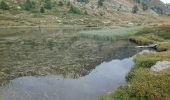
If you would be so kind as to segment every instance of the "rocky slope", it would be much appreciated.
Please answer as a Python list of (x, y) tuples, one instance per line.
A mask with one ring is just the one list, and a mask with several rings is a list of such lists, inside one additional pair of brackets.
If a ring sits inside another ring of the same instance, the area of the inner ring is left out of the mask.
[(126, 12), (131, 12), (133, 7), (135, 6), (133, 5), (137, 5), (140, 11), (142, 11), (143, 7), (143, 3), (144, 4), (149, 7), (148, 8), (147, 10), (152, 10), (157, 13), (161, 14), (165, 14), (167, 12), (167, 8), (165, 4), (159, 0), (103, 0), (103, 6), (99, 6), (98, 2), (101, 0), (88, 0), (90, 1), (86, 3), (84, 2), (76, 2), (79, 0), (70, 0), (74, 5), (79, 7), (80, 8), (84, 9), (90, 12), (96, 13), (107, 12), (112, 13), (113, 11)]
[[(0, 8), (0, 26), (16, 26), (20, 25), (33, 26), (37, 25), (39, 26), (48, 25), (65, 24), (74, 25), (72, 24), (79, 25), (96, 26), (101, 25), (120, 24), (137, 23), (142, 24), (149, 23), (154, 21), (158, 21), (158, 14), (164, 14), (164, 12), (168, 11), (166, 5), (161, 2), (160, 0), (5, 0), (5, 1), (9, 6), (10, 10), (1, 10)], [(40, 11), (41, 7), (44, 7), (44, 2), (46, 1), (50, 2), (51, 9), (48, 9), (44, 8), (46, 12), (42, 13)], [(30, 10), (25, 10), (25, 2), (27, 1), (31, 1), (31, 2), (33, 6)], [(132, 13), (132, 10), (135, 5), (137, 5), (138, 9), (137, 13), (135, 14)], [(143, 10), (143, 4), (147, 4), (147, 10)], [(70, 12), (70, 8), (73, 6), (72, 10), (74, 10), (74, 12)], [(103, 2), (103, 3), (99, 5), (99, 1)]]
[[(50, 0), (49, 1), (53, 2), (52, 3), (52, 5), (56, 7), (59, 1), (64, 2), (62, 3), (72, 2), (70, 3), (80, 8), (81, 9), (89, 11), (87, 12), (100, 13), (102, 11), (112, 12), (113, 11), (118, 11), (131, 12), (134, 5), (136, 5), (140, 8), (138, 9), (142, 9), (142, 3), (143, 3), (147, 4), (148, 8), (154, 10), (154, 11), (159, 13), (158, 8), (160, 11), (160, 9), (164, 12), (166, 12), (167, 8), (165, 4), (164, 4), (159, 0), (102, 0), (100, 1), (103, 3), (100, 7), (98, 3), (100, 0)], [(19, 8), (23, 7), (23, 5), (26, 0), (5, 0), (12, 8), (16, 8), (21, 9)], [(35, 3), (36, 7), (38, 7), (42, 6), (43, 2), (42, 2), (43, 0), (31, 0), (29, 1), (33, 1)], [(43, 1), (48, 1), (48, 0), (46, 0)]]

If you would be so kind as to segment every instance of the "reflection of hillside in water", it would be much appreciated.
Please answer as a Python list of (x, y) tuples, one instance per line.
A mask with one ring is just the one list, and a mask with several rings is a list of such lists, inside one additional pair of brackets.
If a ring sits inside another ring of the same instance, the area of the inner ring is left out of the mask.
[[(133, 59), (132, 57), (121, 60), (113, 60), (109, 62), (104, 62), (96, 67), (95, 69), (91, 71), (88, 75), (74, 79), (70, 78), (65, 78), (62, 76), (52, 76), (36, 77), (30, 76), (17, 78), (11, 81), (7, 86), (1, 87), (0, 88), (0, 98), (3, 98), (3, 100), (98, 100), (99, 96), (100, 96), (108, 92), (110, 92), (117, 88), (117, 87), (126, 84), (125, 77), (133, 65)], [(15, 95), (10, 95), (13, 94)]]
[[(0, 30), (0, 49), (1, 53), (0, 60), (0, 64), (1, 68), (0, 71), (4, 73), (6, 78), (12, 79), (16, 77), (26, 76), (39, 75), (51, 75), (62, 74), (66, 76), (75, 77), (86, 75), (99, 64), (103, 61), (107, 60), (124, 58), (128, 56), (129, 57), (135, 53), (133, 50), (133, 44), (125, 40), (119, 40), (118, 38), (116, 42), (96, 40), (85, 38), (80, 37), (78, 32), (84, 30), (91, 30), (87, 28), (83, 29), (64, 29), (47, 28), (39, 29), (19, 29), (13, 28), (15, 29), (4, 29)], [(126, 50), (130, 45), (132, 48)]]
[(110, 59), (122, 59), (126, 58), (131, 57), (137, 53), (138, 53), (144, 49), (145, 48), (136, 48), (136, 44), (133, 43), (127, 40), (119, 40), (115, 42), (113, 47), (114, 47), (112, 50), (112, 52), (108, 54), (106, 58), (103, 60), (108, 61), (110, 61)]

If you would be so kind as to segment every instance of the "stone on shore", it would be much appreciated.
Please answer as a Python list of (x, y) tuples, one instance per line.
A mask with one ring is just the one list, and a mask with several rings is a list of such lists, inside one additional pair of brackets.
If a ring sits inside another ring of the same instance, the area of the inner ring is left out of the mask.
[(151, 67), (151, 71), (156, 71), (157, 72), (165, 69), (170, 68), (170, 61), (158, 61), (155, 65)]

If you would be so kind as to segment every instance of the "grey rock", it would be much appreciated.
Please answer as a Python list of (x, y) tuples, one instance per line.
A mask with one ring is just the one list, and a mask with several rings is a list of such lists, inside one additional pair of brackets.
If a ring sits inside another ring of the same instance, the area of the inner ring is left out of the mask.
[(138, 53), (140, 55), (152, 53), (157, 53), (153, 50), (144, 50)]
[(158, 61), (155, 65), (151, 67), (151, 71), (156, 71), (157, 72), (165, 69), (170, 68), (170, 61)]

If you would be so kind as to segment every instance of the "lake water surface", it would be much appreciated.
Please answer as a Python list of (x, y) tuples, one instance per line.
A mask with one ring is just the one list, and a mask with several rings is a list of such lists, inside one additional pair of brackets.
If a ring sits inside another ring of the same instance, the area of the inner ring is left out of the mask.
[(131, 56), (130, 58), (126, 58), (121, 60), (116, 59), (109, 62), (104, 62), (96, 67), (90, 74), (83, 77), (77, 78), (78, 79), (65, 78), (61, 76), (55, 76), (35, 77), (31, 76), (27, 77), (23, 77), (12, 80), (7, 86), (3, 87), (1, 87), (0, 92), (2, 96), (1, 97), (2, 100), (97, 100), (97, 98), (105, 93), (110, 92), (119, 86), (125, 84), (125, 77), (133, 65), (133, 61)]
[[(4, 74), (10, 76), (10, 81), (6, 84), (0, 87), (0, 100), (97, 100), (100, 96), (112, 91), (118, 87), (126, 84), (125, 78), (127, 74), (133, 66), (133, 56), (141, 50), (135, 48), (135, 45), (127, 40), (118, 39), (114, 42), (98, 41), (97, 42), (91, 39), (86, 39), (79, 37), (77, 38), (76, 32), (80, 30), (73, 31), (68, 29), (66, 30), (51, 30), (53, 31), (45, 30), (41, 31), (40, 33), (36, 31), (31, 34), (23, 34), (25, 31), (22, 33), (17, 33), (17, 31), (15, 35), (3, 35), (0, 39), (0, 45), (1, 55), (0, 59), (2, 70)], [(66, 72), (70, 74), (71, 72), (81, 74), (80, 77), (65, 77), (65, 73), (58, 73), (58, 70)], [(16, 75), (18, 77), (12, 77), (12, 75)], [(77, 70), (79, 68), (83, 67), (81, 70)], [(83, 71), (88, 73), (82, 74)], [(90, 65), (87, 63), (95, 63)], [(73, 36), (69, 34), (74, 33)], [(83, 45), (85, 47), (79, 47)], [(3, 31), (5, 32), (9, 30)]]

